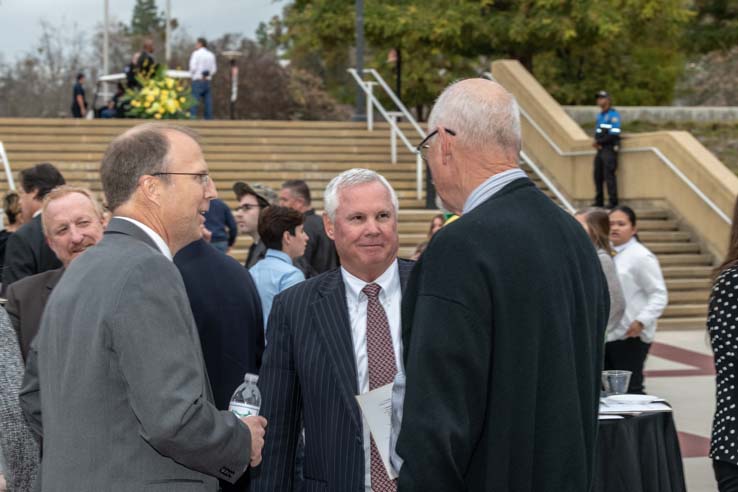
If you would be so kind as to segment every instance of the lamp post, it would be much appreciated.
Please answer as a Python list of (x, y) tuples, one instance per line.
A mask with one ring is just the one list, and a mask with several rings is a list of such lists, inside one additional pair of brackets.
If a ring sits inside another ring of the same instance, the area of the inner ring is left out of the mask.
[(104, 27), (103, 34), (104, 32), (103, 47), (103, 69), (104, 75), (109, 75), (109, 0), (104, 0)]
[[(355, 0), (356, 20), (355, 26), (356, 36), (356, 69), (359, 76), (363, 81), (363, 66), (364, 44), (364, 17), (363, 0)], [(365, 106), (365, 95), (362, 87), (357, 87), (355, 113), (353, 117), (353, 121), (366, 121)]]
[(171, 56), (171, 0), (166, 0), (166, 14), (165, 37), (165, 60), (168, 67), (170, 62)]
[(238, 94), (238, 71), (237, 58), (243, 54), (238, 51), (225, 51), (221, 54), (229, 59), (230, 69), (230, 87), (231, 87), (229, 100), (230, 114), (230, 119), (235, 121), (235, 105)]

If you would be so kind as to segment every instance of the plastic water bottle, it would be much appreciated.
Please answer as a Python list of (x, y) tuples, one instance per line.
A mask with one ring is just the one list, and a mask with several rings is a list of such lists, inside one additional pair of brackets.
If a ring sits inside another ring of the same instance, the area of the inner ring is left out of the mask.
[(261, 403), (261, 395), (257, 385), (258, 379), (258, 375), (246, 373), (244, 377), (244, 381), (235, 391), (231, 399), (229, 406), (229, 411), (233, 412), (236, 416), (240, 418), (259, 415)]

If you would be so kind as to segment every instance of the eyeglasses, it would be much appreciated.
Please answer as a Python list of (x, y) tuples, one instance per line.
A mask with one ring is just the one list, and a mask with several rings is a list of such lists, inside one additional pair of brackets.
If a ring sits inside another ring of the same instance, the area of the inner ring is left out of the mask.
[(197, 176), (200, 184), (204, 186), (207, 185), (210, 179), (208, 172), (200, 173), (196, 173), (174, 172), (158, 172), (156, 173), (152, 173), (151, 176), (174, 175)]
[(243, 204), (239, 206), (235, 208), (234, 207), (234, 212), (247, 212), (253, 209), (257, 209), (262, 207), (258, 204)]
[[(428, 159), (427, 155), (429, 148), (429, 140), (437, 134), (442, 127), (438, 127), (426, 136), (416, 148), (417, 151), (421, 156), (424, 162), (428, 163)], [(456, 136), (456, 132), (450, 129), (444, 128), (442, 129), (451, 136)]]

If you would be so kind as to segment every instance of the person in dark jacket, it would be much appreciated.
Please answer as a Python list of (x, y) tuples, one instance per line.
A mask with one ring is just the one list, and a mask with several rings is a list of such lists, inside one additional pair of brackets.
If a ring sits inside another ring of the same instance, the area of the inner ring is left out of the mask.
[(3, 294), (10, 284), (25, 277), (50, 270), (59, 268), (63, 265), (49, 247), (43, 233), (40, 213), (44, 197), (54, 188), (65, 184), (64, 176), (51, 163), (42, 163), (20, 172), (21, 191), (20, 198), (22, 213), (26, 223), (10, 236), (7, 241), (2, 276)]
[[(218, 251), (201, 238), (180, 250), (174, 257), (174, 262), (182, 276), (198, 331), (204, 359), (213, 394), (215, 407), (221, 410), (227, 410), (232, 394), (242, 382), (246, 373), (258, 374), (264, 349), (264, 334), (262, 308), (256, 287), (248, 271), (232, 258)], [(248, 491), (248, 472), (232, 485), (221, 479), (220, 485), (223, 491)]]
[(225, 253), (234, 245), (238, 232), (237, 224), (229, 207), (221, 200), (216, 198), (211, 200), (209, 209), (205, 216), (205, 226), (212, 234), (210, 244), (217, 249)]
[(609, 209), (618, 206), (618, 198), (616, 174), (621, 133), (621, 116), (612, 106), (611, 96), (605, 91), (599, 91), (596, 96), (597, 105), (602, 109), (597, 118), (593, 145), (597, 150), (594, 162), (594, 180), (596, 193), (593, 206), (598, 207), (604, 206), (604, 199), (603, 182), (606, 183), (609, 200)]
[[(302, 259), (314, 270), (314, 274), (320, 274), (333, 269), (340, 265), (334, 242), (326, 235), (322, 218), (317, 215), (311, 204), (311, 192), (306, 182), (302, 180), (288, 180), (283, 183), (279, 195), (279, 202), (281, 206), (289, 207), (303, 214), (305, 232), (310, 238)], [(295, 263), (299, 266), (299, 260)]]
[(252, 238), (252, 243), (249, 249), (245, 263), (245, 268), (250, 268), (259, 261), (265, 257), (267, 248), (260, 240), (258, 229), (260, 211), (272, 204), (276, 201), (276, 193), (269, 188), (256, 183), (252, 186), (240, 181), (233, 184), (233, 190), (239, 203), (238, 207), (235, 210), (235, 217), (239, 232)]
[(541, 192), (517, 166), (520, 143), (519, 115), (515, 98), (496, 82), (472, 78), (451, 85), (439, 97), (429, 119), (430, 132), (419, 148), (429, 167), (443, 206), (461, 217), (436, 233), (411, 274), (403, 300), (402, 313), (406, 392), (396, 453), (401, 459), (398, 492), (588, 491), (592, 482), (603, 354), (603, 338), (609, 311), (609, 294), (597, 254), (582, 226)]

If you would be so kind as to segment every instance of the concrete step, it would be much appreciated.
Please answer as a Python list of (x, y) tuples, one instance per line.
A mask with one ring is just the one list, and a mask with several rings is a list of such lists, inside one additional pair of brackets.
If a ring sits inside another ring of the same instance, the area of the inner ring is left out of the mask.
[(644, 242), (645, 246), (654, 253), (658, 255), (666, 254), (700, 253), (700, 247), (698, 244), (689, 242)]
[(713, 260), (711, 256), (707, 254), (666, 254), (658, 257), (661, 267), (674, 266), (708, 266), (712, 265)]
[(699, 330), (706, 330), (706, 316), (694, 316), (692, 317), (680, 317), (661, 319), (658, 322), (657, 331)]
[[(321, 163), (325, 162), (360, 163), (389, 163), (390, 157), (389, 151), (383, 154), (321, 153), (271, 153), (255, 152), (244, 154), (230, 152), (205, 154), (206, 161), (210, 164), (217, 162), (253, 162), (257, 163), (272, 162), (314, 162)], [(53, 162), (100, 161), (103, 152), (53, 152)], [(24, 162), (42, 162), (50, 158), (49, 152), (15, 152), (7, 154), (10, 161), (15, 167), (15, 161)], [(415, 156), (407, 152), (398, 152), (398, 160), (402, 163), (415, 165)]]
[(673, 290), (668, 293), (669, 301), (672, 304), (702, 304), (706, 306), (710, 295), (710, 290), (697, 289), (695, 290), (686, 290), (682, 291), (678, 290)]
[(699, 317), (706, 316), (707, 310), (707, 304), (671, 304), (666, 307), (661, 319), (679, 317)]
[(712, 273), (712, 266), (670, 266), (668, 267), (662, 267), (662, 272), (665, 278), (709, 278)]
[(703, 279), (667, 279), (665, 280), (668, 292), (671, 292), (677, 290), (710, 290), (712, 283), (710, 278), (705, 278)]
[(644, 243), (665, 242), (686, 242), (691, 240), (691, 237), (689, 233), (682, 231), (647, 230), (639, 233), (639, 237)]

